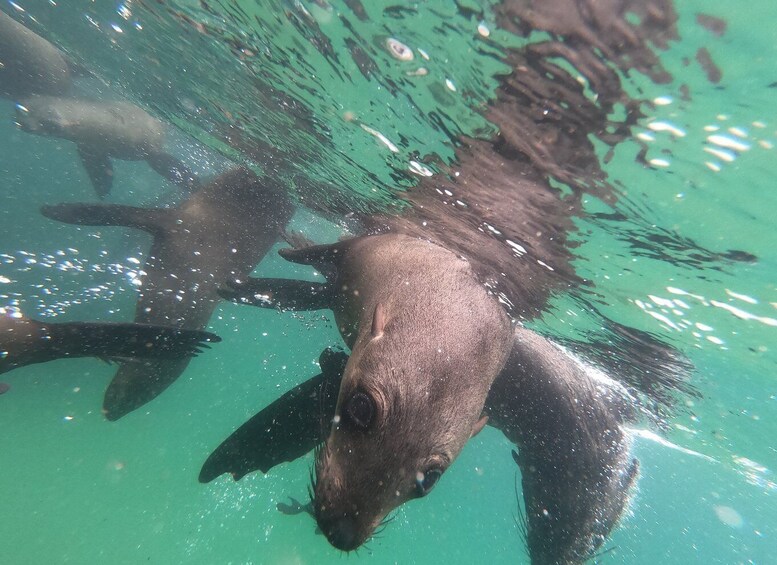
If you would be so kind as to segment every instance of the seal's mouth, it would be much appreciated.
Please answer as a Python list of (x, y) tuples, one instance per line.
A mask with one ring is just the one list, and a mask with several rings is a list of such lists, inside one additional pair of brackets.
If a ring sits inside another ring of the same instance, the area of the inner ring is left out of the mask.
[(342, 551), (349, 552), (356, 549), (362, 545), (366, 539), (362, 539), (362, 536), (358, 534), (358, 527), (355, 519), (349, 516), (342, 516), (337, 518), (324, 520), (319, 518), (317, 521), (319, 527), (326, 537), (332, 546)]
[(356, 550), (367, 542), (374, 536), (379, 534), (394, 517), (379, 518), (373, 521), (363, 520), (358, 511), (351, 514), (328, 514), (315, 506), (315, 515), (318, 527), (333, 547), (345, 552)]
[(338, 478), (331, 476), (329, 465), (331, 453), (326, 442), (316, 448), (315, 464), (310, 473), (311, 482), (310, 489), (311, 500), (317, 525), (332, 546), (344, 552), (349, 552), (357, 549), (370, 539), (381, 525), (386, 521), (378, 517), (373, 520), (369, 517), (374, 514), (353, 498), (355, 493), (344, 487)]

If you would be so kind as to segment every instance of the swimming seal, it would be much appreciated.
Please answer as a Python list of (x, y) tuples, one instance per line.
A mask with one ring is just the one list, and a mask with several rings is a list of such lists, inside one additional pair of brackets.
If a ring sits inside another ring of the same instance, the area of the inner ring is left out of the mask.
[(181, 161), (166, 152), (164, 148), (167, 126), (134, 104), (122, 101), (104, 102), (80, 99), (36, 95), (19, 100), (16, 111), (16, 122), (23, 131), (39, 135), (65, 139), (76, 143), (81, 160), (98, 196), (105, 197), (110, 193), (113, 182), (113, 167), (110, 159), (130, 160), (145, 160), (159, 175), (191, 192), (196, 185), (196, 177)]
[[(266, 184), (246, 168), (237, 168), (215, 178), (177, 207), (149, 209), (105, 204), (63, 204), (43, 207), (41, 211), (46, 217), (72, 224), (98, 226), (125, 226), (148, 231), (154, 237), (148, 257), (135, 315), (135, 322), (167, 325), (188, 329), (203, 330), (220, 300), (217, 288), (231, 278), (247, 277), (280, 236), (294, 211), (284, 191), (273, 184)], [(188, 359), (170, 361), (152, 361), (122, 365), (106, 391), (103, 409), (108, 420), (115, 420), (153, 399), (177, 379), (189, 363)]]
[[(490, 425), (499, 429), (520, 449), (512, 454), (521, 469), (524, 504), (519, 526), (533, 564), (582, 563), (596, 554), (621, 517), (638, 476), (638, 461), (629, 455), (630, 439), (621, 425), (631, 412), (626, 393), (615, 383), (597, 379), (578, 361), (553, 342), (522, 328), (517, 328), (509, 360), (494, 382), (483, 409)], [(323, 373), (299, 385), (259, 412), (232, 434), (208, 457), (200, 472), (199, 481), (206, 483), (228, 472), (236, 480), (253, 471), (267, 472), (276, 465), (301, 457), (326, 439), (328, 422), (334, 414), (342, 368), (332, 361), (333, 352), (325, 350), (320, 361)]]
[(13, 98), (25, 97), (34, 94), (41, 94), (59, 96), (68, 92), (72, 85), (72, 80), (70, 66), (62, 51), (0, 10), (0, 85), (0, 95)]
[[(212, 453), (201, 469), (200, 482), (207, 482), (228, 471), (236, 480), (254, 470), (268, 471), (273, 466), (300, 456), (325, 440), (316, 462), (314, 508), (318, 525), (334, 546), (349, 551), (364, 542), (389, 510), (405, 501), (428, 493), (469, 437), (487, 422), (498, 428), (519, 447), (526, 512), (527, 543), (533, 564), (580, 563), (595, 553), (622, 514), (638, 469), (620, 424), (631, 415), (627, 392), (615, 382), (594, 378), (585, 366), (558, 346), (528, 329), (506, 325), (503, 311), (466, 268), (450, 268), (464, 261), (432, 244), (400, 235), (367, 236), (330, 246), (283, 252), (284, 257), (296, 262), (311, 263), (327, 275), (328, 283), (257, 278), (230, 284), (221, 294), (237, 302), (277, 308), (332, 308), (346, 343), (353, 344), (352, 357), (343, 368), (329, 352), (321, 355), (322, 374), (298, 386), (249, 420)], [(414, 292), (421, 297), (402, 308), (396, 305)], [(335, 422), (329, 434), (321, 423), (329, 415)], [(392, 307), (376, 306), (369, 316), (375, 295)], [(447, 308), (449, 316), (437, 318)]]
[(194, 356), (210, 343), (221, 341), (219, 337), (209, 332), (133, 323), (87, 322), (66, 322), (62, 323), (44, 322), (20, 316), (0, 316), (0, 374), (27, 365), (46, 362), (61, 358), (96, 357), (107, 360), (134, 359), (175, 359)]
[[(512, 343), (512, 324), (501, 307), (477, 281), (467, 261), (430, 242), (397, 234), (360, 237), (335, 244), (281, 251), (289, 261), (312, 265), (327, 276), (328, 282), (322, 289), (315, 284), (311, 308), (330, 307), (351, 354), (342, 375), (335, 411), (335, 422), (316, 461), (314, 510), (318, 526), (336, 548), (352, 551), (363, 543), (391, 510), (411, 499), (426, 495), (456, 458), (468, 439), (484, 427), (483, 407), (492, 382), (504, 365)], [(262, 280), (232, 283), (221, 295), (234, 299), (242, 298), (267, 305), (280, 298), (303, 304), (310, 282), (269, 280), (269, 288)]]

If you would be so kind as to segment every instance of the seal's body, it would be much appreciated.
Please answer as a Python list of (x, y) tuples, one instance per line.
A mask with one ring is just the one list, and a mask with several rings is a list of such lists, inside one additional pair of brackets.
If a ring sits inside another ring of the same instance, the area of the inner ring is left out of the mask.
[(0, 64), (0, 95), (13, 98), (25, 97), (34, 94), (42, 94), (56, 96), (64, 95), (71, 88), (72, 82), (70, 66), (62, 52), (49, 42), (4, 13), (0, 10)]
[[(146, 265), (135, 317), (135, 322), (167, 325), (189, 329), (204, 329), (220, 299), (216, 289), (229, 279), (246, 277), (277, 240), (293, 211), (284, 192), (273, 186), (266, 186), (251, 172), (242, 168), (227, 172), (209, 183), (175, 209), (148, 209), (125, 206), (97, 204), (66, 204), (44, 207), (41, 212), (48, 217), (70, 223), (84, 225), (116, 225), (143, 229), (154, 236)], [(104, 410), (108, 419), (115, 420), (152, 399), (174, 382), (187, 366), (188, 359), (122, 365), (106, 392)]]
[(39, 135), (65, 139), (75, 143), (84, 166), (99, 196), (103, 197), (110, 193), (113, 180), (112, 158), (131, 161), (144, 160), (158, 173), (169, 180), (190, 190), (196, 181), (193, 175), (184, 164), (167, 153), (164, 147), (166, 136), (166, 125), (135, 105), (124, 101), (105, 102), (49, 96), (32, 96), (19, 101), (16, 119), (22, 130)]

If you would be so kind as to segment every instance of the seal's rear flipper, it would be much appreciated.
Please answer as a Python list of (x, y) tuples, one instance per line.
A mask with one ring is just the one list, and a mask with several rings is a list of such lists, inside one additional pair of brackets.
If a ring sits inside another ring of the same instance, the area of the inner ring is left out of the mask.
[(182, 161), (171, 155), (163, 152), (150, 154), (147, 159), (147, 161), (151, 168), (156, 172), (169, 181), (181, 187), (188, 193), (194, 192), (199, 187), (199, 182), (195, 174)]
[(231, 473), (234, 479), (238, 480), (248, 473), (259, 470), (265, 473), (280, 463), (297, 459), (313, 449), (325, 439), (335, 410), (341, 378), (348, 358), (346, 354), (327, 349), (322, 353), (319, 361), (322, 369), (322, 373), (296, 387), (265, 408), (240, 427), (211, 454), (203, 465), (199, 477), (200, 482), (207, 483), (224, 473)]
[(230, 301), (267, 308), (274, 308), (294, 310), (315, 310), (331, 308), (334, 298), (334, 291), (332, 285), (292, 279), (264, 278), (250, 278), (241, 281), (233, 280), (218, 289), (218, 293), (223, 298)]
[(90, 148), (82, 145), (78, 145), (78, 152), (85, 169), (99, 198), (103, 198), (110, 194), (113, 182), (113, 169), (109, 154), (96, 152)]
[(502, 430), (520, 449), (516, 460), (521, 470), (523, 493), (526, 512), (526, 539), (532, 563), (581, 563), (594, 556), (618, 521), (628, 503), (631, 488), (637, 477), (638, 461), (630, 456), (630, 442), (620, 424), (629, 416), (628, 392), (613, 381), (592, 373), (555, 344), (528, 330), (517, 328), (513, 348), (504, 369), (494, 382), (486, 403), (486, 412), (491, 418), (489, 423)]
[(179, 359), (195, 355), (204, 348), (208, 347), (207, 343), (220, 341), (220, 337), (207, 332), (131, 323), (76, 322), (56, 323), (46, 323), (26, 318), (15, 318), (5, 317), (0, 323), (0, 349), (6, 353), (0, 360), (0, 373), (25, 365), (50, 361), (55, 359), (93, 356), (98, 358), (115, 360), (128, 359)]
[(166, 220), (173, 214), (171, 210), (156, 208), (151, 209), (120, 205), (68, 203), (69, 204), (48, 205), (42, 206), (40, 210), (44, 216), (61, 222), (78, 225), (97, 226), (122, 226), (142, 229), (154, 235), (165, 230)]

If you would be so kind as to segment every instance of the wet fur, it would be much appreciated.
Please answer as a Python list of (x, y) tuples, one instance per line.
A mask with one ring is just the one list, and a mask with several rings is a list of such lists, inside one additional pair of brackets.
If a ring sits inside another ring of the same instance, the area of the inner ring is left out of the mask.
[(582, 563), (597, 552), (623, 513), (638, 473), (638, 461), (630, 455), (630, 442), (621, 424), (633, 416), (633, 402), (626, 389), (614, 381), (596, 379), (593, 373), (554, 343), (524, 328), (517, 328), (514, 345), (501, 377), (496, 380), (489, 394), (486, 409), (491, 424), (500, 429), (519, 449), (515, 458), (521, 470), (525, 512), (525, 537), (533, 565), (548, 565)]

